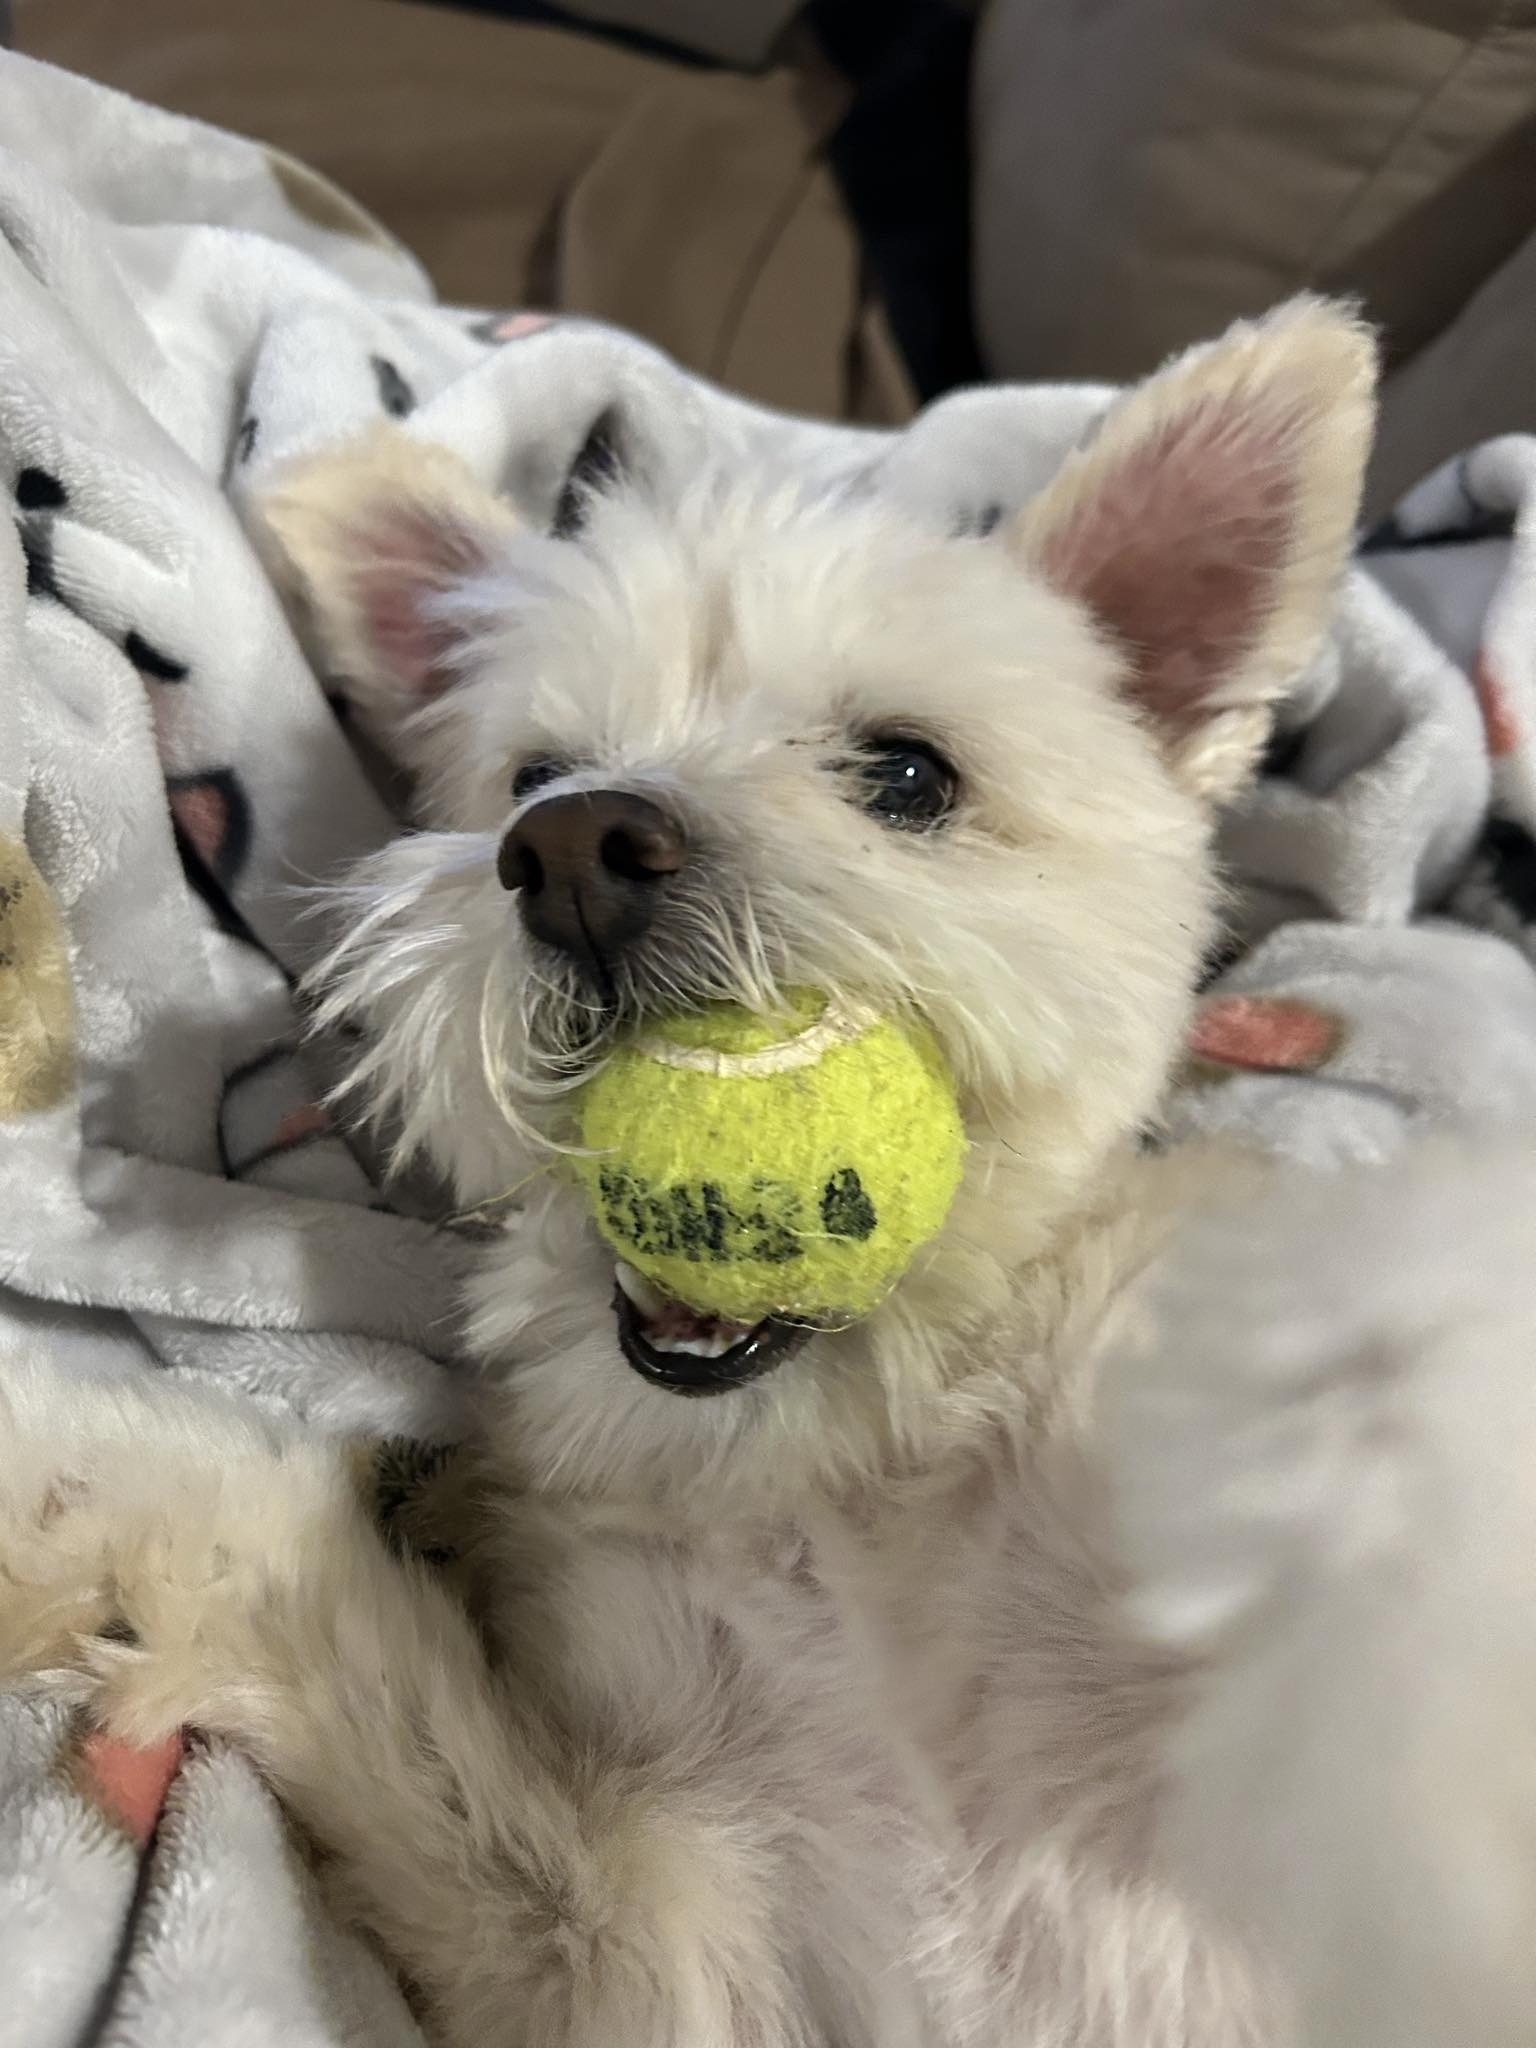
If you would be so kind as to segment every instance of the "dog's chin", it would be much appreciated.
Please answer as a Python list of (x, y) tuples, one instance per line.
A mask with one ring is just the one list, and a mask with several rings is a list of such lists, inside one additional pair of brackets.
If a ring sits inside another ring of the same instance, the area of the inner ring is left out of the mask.
[(770, 1316), (749, 1326), (697, 1311), (665, 1294), (622, 1263), (617, 1270), (613, 1304), (619, 1350), (632, 1369), (648, 1382), (671, 1393), (693, 1397), (724, 1394), (752, 1382), (790, 1357), (815, 1333), (810, 1326)]

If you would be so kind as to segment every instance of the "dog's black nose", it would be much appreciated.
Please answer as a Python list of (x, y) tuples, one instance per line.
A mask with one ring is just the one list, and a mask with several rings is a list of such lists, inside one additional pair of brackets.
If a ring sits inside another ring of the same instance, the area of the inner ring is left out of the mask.
[(498, 855), (498, 875), (504, 887), (519, 892), (522, 918), (533, 937), (563, 952), (587, 970), (601, 974), (646, 932), (655, 916), (663, 886), (686, 866), (687, 848), (681, 828), (654, 803), (631, 793), (604, 790), (555, 796), (534, 805), (505, 836)]

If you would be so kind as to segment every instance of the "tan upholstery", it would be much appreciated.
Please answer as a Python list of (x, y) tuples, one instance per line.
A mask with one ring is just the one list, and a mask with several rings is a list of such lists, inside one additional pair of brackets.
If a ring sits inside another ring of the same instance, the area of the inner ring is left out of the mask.
[(762, 62), (801, 4), (801, 0), (689, 0), (563, 0), (569, 12), (600, 22), (643, 32), (727, 61), (748, 66)]
[(445, 299), (493, 307), (540, 305), (611, 320), (653, 340), (689, 367), (764, 402), (821, 416), (895, 422), (910, 413), (912, 398), (877, 311), (861, 293), (858, 246), (818, 147), (838, 102), (785, 70), (750, 78), (658, 62), (591, 38), (396, 0), (218, 0), (18, 0), (16, 46), (145, 99), (261, 139), (316, 167), (370, 210), (423, 260)]

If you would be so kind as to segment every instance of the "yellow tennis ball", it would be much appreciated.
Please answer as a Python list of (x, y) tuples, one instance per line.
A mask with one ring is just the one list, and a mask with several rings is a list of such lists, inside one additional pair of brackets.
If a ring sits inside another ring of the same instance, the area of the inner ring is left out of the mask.
[(687, 1307), (746, 1326), (770, 1316), (820, 1321), (857, 1317), (877, 1305), (920, 1248), (940, 1231), (960, 1181), (966, 1142), (951, 1075), (930, 1035), (867, 1011), (833, 1007), (820, 993), (797, 995), (788, 1020), (768, 1020), (723, 1002), (656, 1022), (616, 1050), (580, 1094), (579, 1125), (584, 1155), (575, 1161), (600, 1231), (622, 1260)]

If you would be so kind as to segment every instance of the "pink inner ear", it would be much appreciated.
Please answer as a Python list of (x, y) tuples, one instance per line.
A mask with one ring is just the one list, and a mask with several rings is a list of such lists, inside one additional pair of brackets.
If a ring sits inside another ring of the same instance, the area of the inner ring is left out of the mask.
[(1103, 474), (1043, 542), (1042, 563), (1051, 579), (1087, 604), (1121, 641), (1134, 664), (1133, 693), (1156, 718), (1182, 732), (1200, 723), (1209, 699), (1253, 647), (1291, 544), (1295, 517), (1294, 434), (1284, 421), (1236, 411), (1231, 403), (1206, 402), (1192, 407), (1106, 465)]
[(411, 692), (430, 698), (440, 694), (457, 678), (452, 658), (456, 637), (454, 627), (435, 615), (433, 600), (457, 583), (487, 566), (484, 547), (447, 508), (389, 507), (355, 537), (358, 560), (356, 591), (363, 637), (378, 664)]
[(446, 630), (423, 617), (420, 607), (422, 590), (391, 579), (366, 575), (361, 596), (365, 633), (381, 664), (415, 693), (430, 699), (442, 693), (453, 678), (447, 659), (451, 643)]

